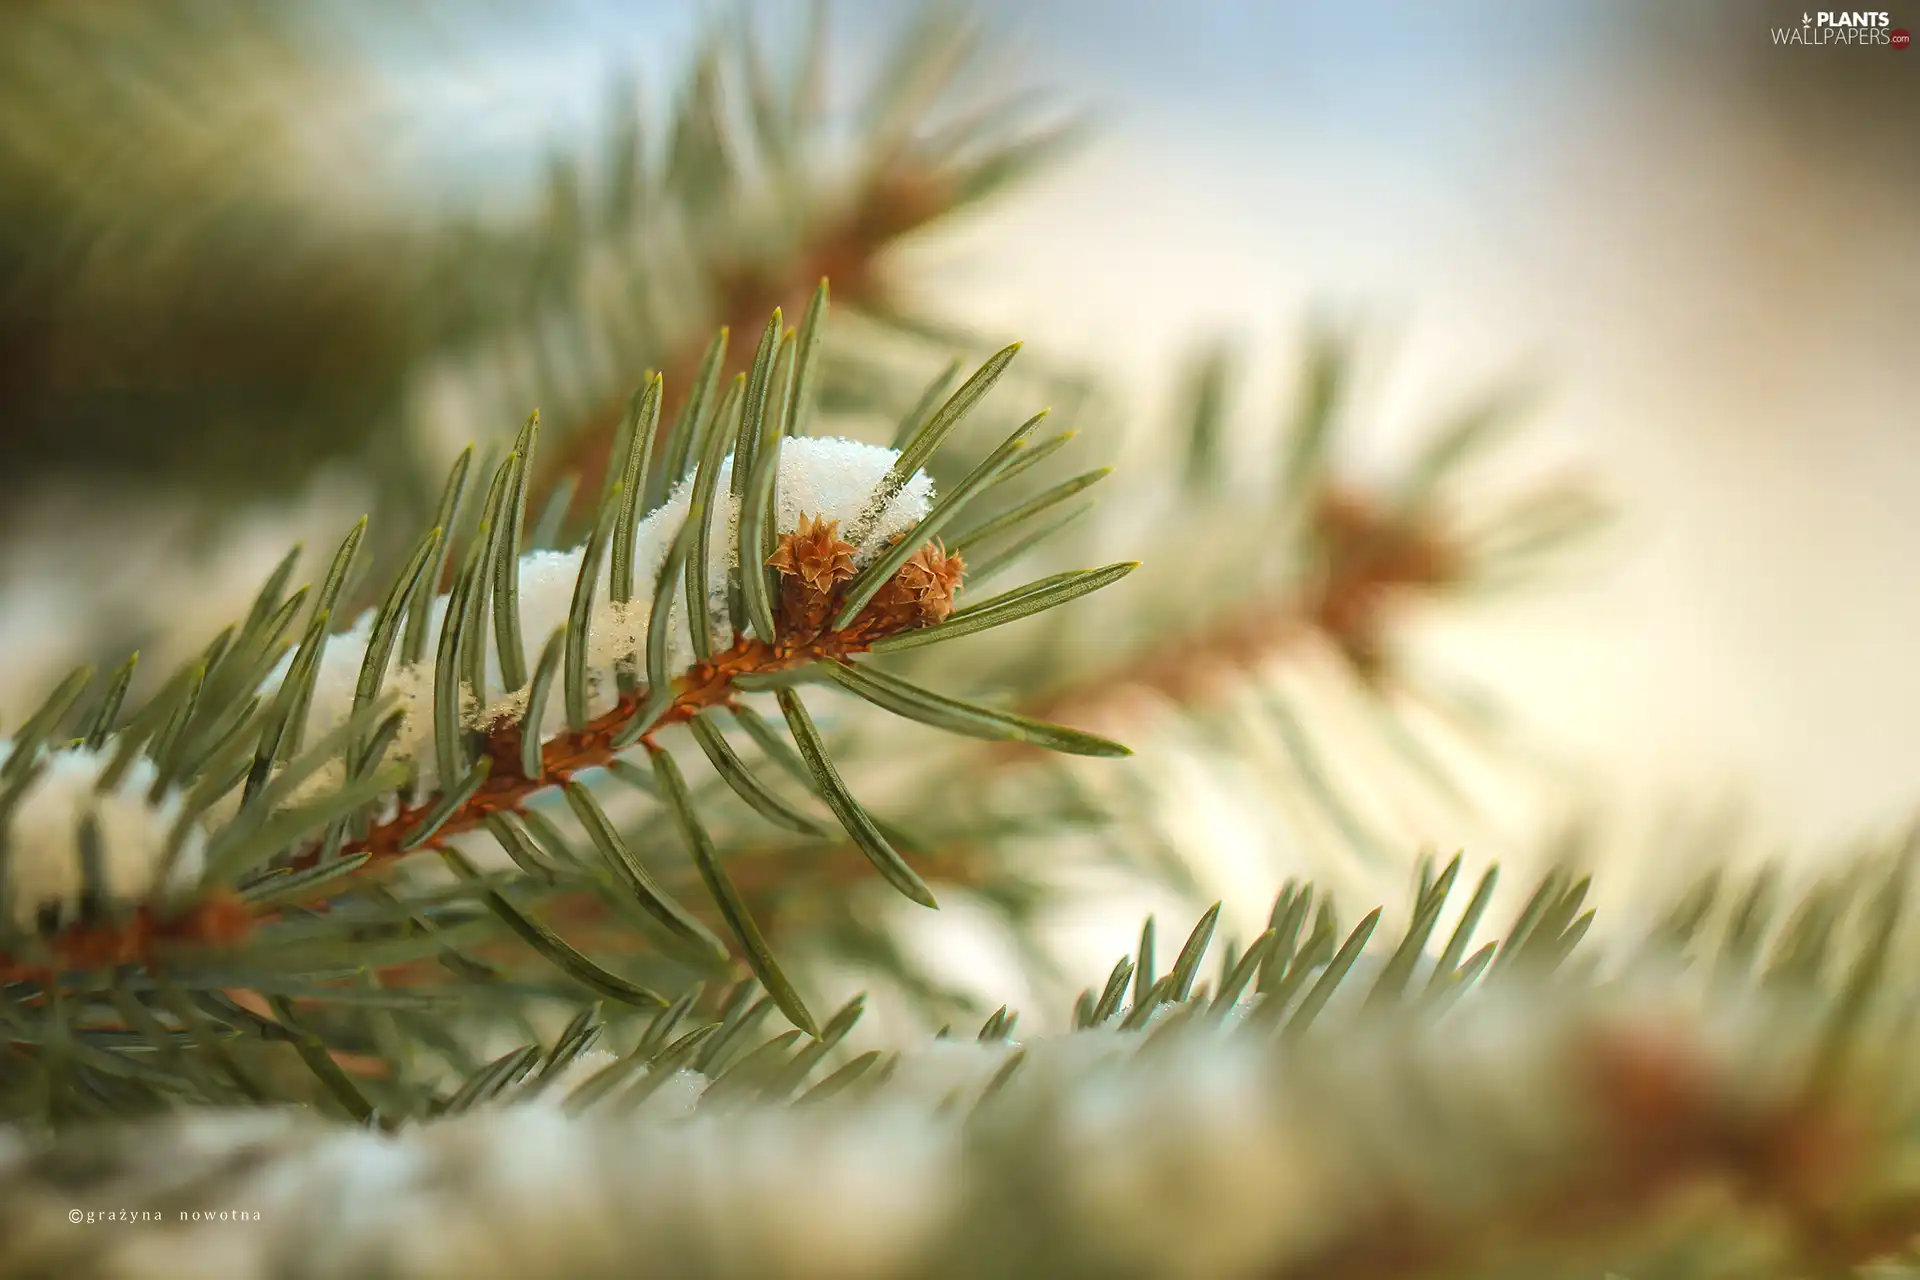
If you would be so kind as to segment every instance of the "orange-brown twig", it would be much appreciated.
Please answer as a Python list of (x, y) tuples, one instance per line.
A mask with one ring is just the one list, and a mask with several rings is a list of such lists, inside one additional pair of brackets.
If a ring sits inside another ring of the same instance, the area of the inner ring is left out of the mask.
[(105, 970), (144, 960), (160, 948), (172, 944), (218, 944), (236, 941), (248, 935), (255, 921), (249, 904), (236, 893), (223, 892), (210, 895), (179, 912), (163, 913), (146, 904), (136, 908), (126, 920), (112, 923), (74, 925), (49, 940), (50, 961), (19, 960), (0, 951), (0, 981), (49, 981), (60, 972)]
[[(965, 566), (934, 543), (922, 548), (890, 579), (846, 628), (834, 632), (827, 626), (854, 571), (849, 546), (838, 539), (836, 522), (803, 519), (799, 532), (784, 535), (770, 564), (782, 573), (776, 644), (740, 635), (728, 650), (696, 665), (675, 681), (674, 701), (642, 741), (709, 708), (729, 704), (740, 677), (778, 674), (817, 660), (838, 660), (864, 652), (880, 638), (941, 620), (950, 614)], [(229, 943), (246, 935), (249, 926), (273, 915), (271, 907), (254, 916), (235, 895), (219, 895), (169, 919), (144, 906), (122, 927), (74, 927), (49, 940), (51, 961), (36, 962), (0, 954), (0, 980), (48, 981), (61, 972), (143, 962), (163, 943)], [(490, 732), (483, 749), (493, 764), (485, 784), (419, 848), (434, 848), (483, 824), (490, 815), (518, 811), (533, 794), (611, 760), (617, 753), (612, 743), (647, 699), (634, 692), (580, 730), (560, 734), (543, 745), (541, 777), (529, 778), (521, 764), (521, 725), (511, 722)], [(372, 855), (368, 867), (380, 867), (407, 852), (408, 838), (438, 798), (426, 796), (343, 848), (342, 856)], [(293, 861), (296, 868), (313, 865), (320, 853), (312, 849)]]

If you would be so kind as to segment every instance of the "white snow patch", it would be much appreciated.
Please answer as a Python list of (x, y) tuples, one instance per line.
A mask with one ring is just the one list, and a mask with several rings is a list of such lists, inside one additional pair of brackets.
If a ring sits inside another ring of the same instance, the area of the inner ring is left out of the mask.
[[(182, 796), (170, 787), (154, 802), (147, 798), (159, 775), (153, 761), (137, 756), (116, 785), (103, 793), (99, 786), (114, 753), (111, 740), (100, 749), (72, 748), (40, 751), (38, 775), (19, 798), (7, 823), (6, 896), (14, 926), (31, 931), (43, 907), (55, 906), (62, 927), (76, 920), (85, 884), (79, 830), (90, 815), (98, 831), (101, 854), (101, 888), (109, 902), (123, 906), (145, 901), (155, 891), (169, 836), (180, 814)], [(204, 861), (205, 837), (197, 824), (188, 831), (165, 888), (186, 888), (198, 881)], [(12, 758), (14, 743), (0, 739), (0, 765)]]
[[(690, 508), (693, 481), (688, 477), (636, 529), (633, 560), (636, 598), (624, 604), (610, 600), (611, 556), (605, 556), (589, 621), (589, 713), (599, 715), (614, 706), (617, 670), (642, 661), (652, 614), (652, 588)], [(776, 495), (776, 531), (793, 532), (803, 515), (838, 521), (842, 537), (850, 535), (898, 454), (892, 449), (844, 439), (800, 437), (783, 441)], [(518, 593), (529, 669), (552, 634), (568, 620), (585, 548), (534, 551), (520, 558)], [(381, 688), (398, 694), (406, 718), (388, 760), (415, 762), (428, 791), (439, 787), (433, 760), (433, 658), (448, 603), (443, 595), (431, 606), (428, 657), (416, 666), (391, 665)], [(308, 742), (324, 734), (349, 716), (374, 618), (369, 610), (349, 630), (330, 637), (321, 657), (307, 725)], [(716, 649), (731, 644), (726, 615), (726, 583), (737, 540), (737, 505), (728, 495), (733, 465), (730, 456), (720, 466), (708, 553), (709, 592), (705, 622)], [(867, 564), (892, 541), (909, 531), (932, 507), (932, 479), (921, 471), (885, 506), (856, 550), (855, 564)], [(464, 718), (470, 726), (485, 729), (524, 715), (528, 690), (504, 688), (490, 640), (487, 689), (463, 691)], [(694, 652), (683, 592), (674, 592), (669, 610), (668, 668), (679, 673), (694, 663)], [(544, 741), (566, 728), (565, 700), (555, 682), (538, 731)], [(339, 765), (316, 776), (302, 791), (303, 798), (338, 787), (343, 779)], [(263, 682), (262, 694), (276, 690), (291, 662), (290, 656)]]

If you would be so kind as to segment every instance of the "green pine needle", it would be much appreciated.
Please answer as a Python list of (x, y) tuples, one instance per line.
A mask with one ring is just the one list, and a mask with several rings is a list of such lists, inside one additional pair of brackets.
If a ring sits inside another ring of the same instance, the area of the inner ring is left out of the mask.
[(99, 750), (112, 732), (123, 705), (137, 667), (139, 656), (137, 650), (115, 672), (95, 709), (80, 732), (83, 745), (90, 750)]
[[(668, 1002), (659, 994), (603, 968), (572, 947), (551, 930), (521, 911), (499, 891), (488, 891), (484, 897), (485, 904), (515, 934), (530, 947), (581, 984), (602, 995), (634, 1007), (664, 1007)], [(462, 879), (470, 883), (479, 883), (482, 877), (472, 863), (454, 849), (442, 848), (439, 852), (446, 863)]]
[(665, 502), (673, 486), (683, 480), (696, 461), (699, 442), (705, 439), (708, 427), (714, 417), (724, 370), (729, 334), (724, 327), (717, 332), (704, 353), (693, 383), (691, 395), (670, 429), (662, 454), (662, 464), (650, 470), (643, 515), (656, 509)]
[[(718, 475), (746, 387), (745, 375), (735, 375), (707, 432), (690, 496), (689, 521), (696, 530), (695, 551), (687, 560), (685, 590), (692, 645), (697, 661), (710, 661), (713, 649), (709, 626), (711, 588), (708, 581), (709, 557), (705, 550), (711, 545), (714, 500), (718, 487)], [(736, 456), (734, 474), (738, 476), (740, 463)]]
[(592, 612), (602, 568), (623, 493), (621, 485), (615, 482), (583, 554), (571, 601), (565, 630), (563, 668), (563, 691), (568, 727), (574, 734), (584, 731), (589, 721), (589, 676), (587, 662)]
[(798, 992), (779, 965), (722, 864), (718, 852), (694, 808), (694, 802), (678, 766), (667, 752), (656, 749), (649, 752), (658, 789), (667, 802), (688, 852), (733, 935), (741, 946), (749, 967), (791, 1022), (810, 1036), (819, 1037), (819, 1030)]
[(957, 734), (992, 741), (1018, 742), (1068, 754), (1109, 758), (1131, 756), (1130, 748), (1097, 735), (950, 698), (914, 685), (868, 666), (827, 660), (818, 667), (835, 684), (895, 714)]
[[(736, 512), (743, 510), (763, 447), (777, 443), (769, 439), (771, 425), (778, 415), (771, 402), (774, 394), (774, 366), (784, 331), (781, 312), (777, 307), (767, 322), (748, 375), (734, 447), (729, 492)], [(729, 568), (726, 594), (728, 619), (734, 633), (741, 633), (748, 623), (744, 576), (748, 548), (743, 541)]]
[(899, 455), (881, 481), (862, 516), (846, 536), (848, 541), (857, 546), (863, 543), (873, 524), (922, 467), (926, 464), (954, 430), (997, 383), (1020, 350), (1021, 344), (1014, 343), (992, 356), (971, 376), (920, 426), (898, 444)]
[(652, 374), (635, 394), (629, 411), (627, 431), (628, 448), (619, 473), (622, 493), (613, 536), (610, 575), (610, 599), (622, 604), (632, 599), (635, 587), (633, 559), (636, 537), (645, 495), (654, 480), (652, 475), (654, 447), (658, 431), (665, 383), (659, 374)]
[(495, 636), (503, 688), (511, 691), (520, 689), (527, 681), (525, 645), (522, 635), (518, 585), (528, 498), (528, 484), (539, 436), (539, 416), (537, 411), (530, 416), (515, 443), (509, 489), (495, 525), (493, 545), (489, 552), (492, 559)]
[(1000, 515), (972, 527), (952, 539), (947, 546), (950, 554), (961, 554), (981, 542), (1013, 529), (1085, 490), (1112, 473), (1113, 468), (1106, 467), (1084, 473), (1053, 487)]
[(793, 807), (767, 786), (734, 751), (723, 735), (713, 724), (708, 713), (703, 712), (688, 723), (688, 728), (717, 773), (736, 794), (764, 818), (778, 826), (813, 838), (824, 838), (829, 834), (828, 829)]
[(544, 775), (541, 729), (552, 685), (566, 651), (569, 628), (564, 622), (548, 639), (535, 666), (528, 688), (528, 700), (520, 721), (520, 748), (522, 773), (529, 781), (538, 782)]
[(798, 750), (823, 798), (859, 849), (894, 887), (911, 900), (929, 908), (938, 907), (932, 893), (887, 841), (870, 815), (851, 795), (827, 754), (822, 738), (798, 695), (792, 689), (781, 689), (775, 693)]
[(829, 281), (822, 277), (810, 301), (798, 330), (797, 357), (785, 426), (785, 435), (800, 436), (806, 434), (817, 393), (818, 363), (830, 302)]
[(570, 781), (563, 786), (566, 798), (597, 849), (621, 878), (647, 913), (695, 954), (722, 965), (729, 958), (726, 948), (708, 929), (665, 892), (620, 835), (591, 792), (581, 783)]
[(431, 526), (444, 531), (429, 559), (410, 607), (405, 636), (402, 646), (402, 663), (409, 666), (418, 665), (426, 656), (431, 618), (431, 606), (440, 587), (451, 550), (451, 540), (474, 453), (470, 444), (458, 457), (449, 472)]
[(92, 679), (95, 672), (91, 666), (82, 666), (69, 673), (12, 737), (12, 751), (0, 769), (0, 782), (26, 771), (35, 761), (40, 747), (56, 737), (56, 730)]
[(756, 444), (751, 473), (746, 479), (741, 500), (734, 571), (742, 594), (745, 615), (757, 635), (769, 645), (778, 640), (774, 611), (777, 579), (765, 563), (773, 551), (780, 455), (785, 433), (782, 426), (789, 405), (792, 383), (794, 341), (790, 332), (781, 339), (774, 360), (766, 425)]

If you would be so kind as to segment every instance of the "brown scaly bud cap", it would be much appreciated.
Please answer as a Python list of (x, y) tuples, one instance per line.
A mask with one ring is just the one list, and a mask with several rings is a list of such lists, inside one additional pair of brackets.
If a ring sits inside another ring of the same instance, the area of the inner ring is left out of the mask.
[(926, 543), (876, 593), (861, 618), (879, 635), (889, 635), (910, 628), (923, 628), (946, 620), (954, 608), (954, 593), (960, 589), (960, 574), (966, 573), (966, 564), (936, 543)]
[(795, 533), (781, 535), (777, 549), (766, 563), (784, 575), (797, 576), (810, 591), (825, 595), (837, 583), (855, 576), (854, 547), (837, 537), (838, 522), (802, 515)]
[(938, 541), (922, 546), (900, 571), (899, 576), (904, 586), (915, 594), (920, 606), (923, 625), (932, 625), (945, 620), (954, 610), (954, 601), (966, 567), (960, 555), (947, 553)]

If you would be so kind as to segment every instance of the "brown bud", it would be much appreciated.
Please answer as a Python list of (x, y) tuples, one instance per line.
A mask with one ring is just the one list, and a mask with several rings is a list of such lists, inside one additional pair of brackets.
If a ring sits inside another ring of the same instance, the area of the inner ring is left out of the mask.
[(898, 584), (918, 605), (921, 625), (930, 625), (943, 621), (953, 612), (954, 600), (964, 572), (964, 562), (958, 554), (948, 555), (937, 541), (920, 547), (895, 576)]
[(784, 575), (797, 576), (808, 590), (824, 594), (832, 589), (833, 585), (854, 576), (853, 547), (837, 537), (838, 522), (802, 515), (796, 532), (782, 535), (777, 549), (766, 563)]

